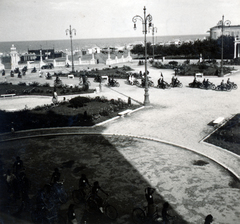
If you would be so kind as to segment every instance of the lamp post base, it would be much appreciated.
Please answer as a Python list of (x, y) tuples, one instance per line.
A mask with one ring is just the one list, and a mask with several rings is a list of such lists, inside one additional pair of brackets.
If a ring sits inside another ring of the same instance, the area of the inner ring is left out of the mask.
[(144, 106), (149, 106), (150, 104), (149, 96), (148, 89), (145, 89), (144, 100), (144, 104), (143, 102)]

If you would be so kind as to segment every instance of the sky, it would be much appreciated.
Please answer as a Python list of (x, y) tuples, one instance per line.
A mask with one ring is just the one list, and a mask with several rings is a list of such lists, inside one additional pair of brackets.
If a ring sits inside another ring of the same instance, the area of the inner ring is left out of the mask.
[(240, 4), (240, 0), (143, 0), (0, 0), (0, 41), (18, 41), (41, 40), (53, 40), (66, 39), (66, 30), (70, 26), (76, 30), (76, 36), (72, 37), (77, 39), (100, 38), (134, 37), (143, 35), (142, 30), (142, 25), (140, 21), (137, 22), (137, 29), (133, 30), (133, 24), (132, 19), (136, 14), (144, 18), (143, 8), (146, 7), (146, 13), (152, 16), (152, 22), (157, 29), (155, 35), (160, 36), (180, 35), (203, 34), (207, 34), (210, 28), (216, 25), (221, 20), (223, 15), (225, 20), (230, 20), (232, 25), (240, 25), (240, 18), (239, 14)]

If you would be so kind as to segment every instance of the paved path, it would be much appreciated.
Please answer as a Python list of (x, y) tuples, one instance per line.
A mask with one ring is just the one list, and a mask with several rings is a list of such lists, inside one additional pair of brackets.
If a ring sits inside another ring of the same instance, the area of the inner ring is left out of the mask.
[[(139, 111), (131, 115), (103, 125), (100, 132), (104, 134), (113, 133), (118, 134), (140, 136), (164, 141), (179, 145), (206, 156), (217, 162), (228, 169), (239, 178), (240, 176), (240, 157), (226, 150), (201, 142), (201, 139), (213, 131), (213, 127), (206, 125), (210, 122), (218, 117), (230, 118), (234, 114), (239, 113), (239, 97), (240, 89), (230, 92), (219, 92), (208, 90), (193, 89), (186, 87), (192, 81), (193, 77), (180, 77), (180, 80), (183, 84), (183, 88), (176, 88), (168, 90), (164, 90), (153, 88), (149, 90), (151, 104), (152, 106)], [(127, 96), (142, 102), (143, 100), (144, 89), (133, 86), (126, 85), (124, 80), (119, 80), (121, 88), (111, 89), (104, 87), (102, 92), (94, 95), (102, 95), (108, 98), (120, 98), (127, 100)], [(150, 75), (155, 83), (159, 76), (161, 71), (166, 81), (170, 82), (172, 74), (171, 70), (159, 70), (149, 67)], [(225, 221), (225, 223), (238, 223), (230, 219), (231, 214), (222, 207), (222, 213), (228, 216)], [(240, 72), (231, 75), (231, 80), (240, 85)], [(219, 84), (223, 78), (214, 77), (209, 79), (216, 84)], [(1, 99), (0, 104), (0, 108), (8, 107), (5, 101)], [(207, 205), (205, 213), (213, 211), (213, 207)], [(223, 202), (228, 203), (228, 198), (221, 192)], [(130, 64), (136, 69), (144, 70), (143, 66), (141, 67), (134, 64)], [(218, 220), (218, 216), (215, 223), (224, 223), (224, 219)], [(29, 105), (34, 101), (30, 99), (24, 100)], [(234, 193), (240, 197), (240, 192), (237, 188)], [(235, 211), (234, 216), (240, 218), (240, 214)], [(186, 212), (186, 220), (190, 220), (194, 217), (188, 217)], [(46, 98), (45, 103), (51, 101), (51, 98)], [(236, 210), (240, 208), (240, 204), (236, 204)], [(183, 212), (181, 207), (175, 208)], [(11, 105), (16, 105), (13, 100)], [(147, 174), (144, 178), (148, 179)], [(20, 105), (23, 106), (22, 102)]]

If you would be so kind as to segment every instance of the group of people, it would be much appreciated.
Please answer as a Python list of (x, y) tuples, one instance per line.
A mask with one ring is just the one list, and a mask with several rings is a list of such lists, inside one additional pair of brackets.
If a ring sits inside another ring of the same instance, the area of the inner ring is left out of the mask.
[(13, 164), (12, 169), (8, 169), (6, 173), (6, 174), (3, 175), (5, 179), (7, 187), (7, 189), (10, 195), (14, 201), (20, 199), (21, 201), (22, 202), (18, 212), (21, 212), (24, 208), (28, 207), (30, 202), (29, 195), (30, 185), (30, 181), (26, 175), (24, 166), (22, 161), (19, 156), (17, 156), (15, 161)]
[[(93, 186), (90, 184), (88, 179), (86, 175), (84, 174), (82, 174), (79, 180), (79, 185), (78, 183), (79, 190), (82, 194), (85, 199), (87, 194), (86, 189), (89, 188), (90, 190), (90, 195), (89, 193), (88, 197), (95, 201), (97, 205), (100, 212), (102, 213), (104, 212), (103, 207), (103, 200), (98, 193), (101, 191), (102, 192), (106, 195), (108, 196), (108, 192), (107, 194), (101, 187), (98, 181), (93, 182)], [(77, 222), (75, 210), (75, 205), (71, 203), (68, 209), (68, 222), (72, 224), (78, 223)]]
[(114, 86), (114, 85), (116, 81), (114, 78), (114, 75), (112, 75), (110, 76), (109, 74), (108, 78), (108, 82), (109, 86)]
[[(147, 187), (146, 189), (145, 187), (145, 197), (147, 201), (148, 206), (147, 207), (147, 214), (149, 218), (153, 217), (153, 216), (156, 211), (156, 206), (154, 202), (153, 195), (155, 191), (155, 189), (151, 187)], [(169, 213), (170, 206), (168, 202), (164, 202), (161, 213), (161, 217), (163, 222), (163, 224), (167, 224), (172, 217)], [(205, 217), (205, 221), (204, 224), (209, 224), (213, 222), (213, 216), (210, 214)]]

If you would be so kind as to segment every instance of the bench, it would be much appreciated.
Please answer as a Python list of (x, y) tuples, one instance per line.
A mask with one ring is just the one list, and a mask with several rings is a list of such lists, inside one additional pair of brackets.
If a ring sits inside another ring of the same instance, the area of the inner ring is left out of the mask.
[(68, 79), (74, 79), (74, 75), (68, 75)]
[(5, 97), (3, 98), (8, 97), (12, 97), (16, 95), (17, 94), (2, 94), (1, 97)]
[(103, 80), (104, 79), (108, 79), (108, 76), (101, 76)]
[(126, 110), (119, 113), (118, 112), (118, 116), (124, 117), (124, 116), (129, 114), (134, 110), (128, 109)]
[(224, 121), (224, 117), (219, 117), (213, 121), (213, 125), (217, 125), (220, 124)]

